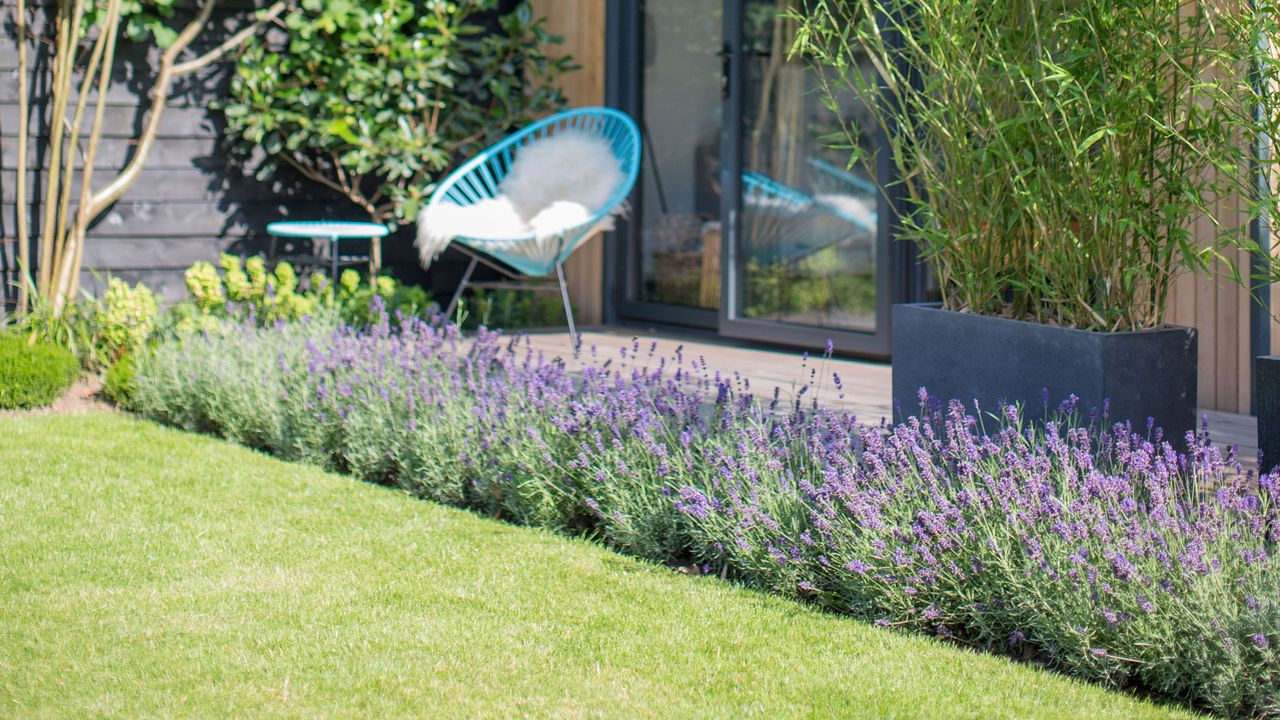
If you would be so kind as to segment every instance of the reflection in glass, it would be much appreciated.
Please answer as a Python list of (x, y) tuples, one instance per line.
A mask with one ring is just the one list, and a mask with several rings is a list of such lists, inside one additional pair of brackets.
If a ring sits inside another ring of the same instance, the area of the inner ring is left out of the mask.
[(649, 0), (644, 3), (644, 109), (642, 117), (646, 155), (640, 182), (638, 300), (715, 309), (720, 299), (720, 213), (721, 69), (722, 23), (721, 0)]
[[(795, 37), (796, 21), (786, 15), (798, 5), (797, 0), (750, 0), (746, 5), (744, 26), (747, 77), (741, 238), (737, 268), (742, 284), (741, 317), (852, 330), (875, 330), (876, 242), (879, 194), (873, 180), (858, 170), (845, 170), (848, 154), (827, 148), (830, 138), (841, 129), (840, 119), (824, 105), (818, 93), (817, 71), (799, 57), (789, 57), (788, 51)], [(866, 115), (854, 97), (842, 102), (841, 114), (856, 117)]]

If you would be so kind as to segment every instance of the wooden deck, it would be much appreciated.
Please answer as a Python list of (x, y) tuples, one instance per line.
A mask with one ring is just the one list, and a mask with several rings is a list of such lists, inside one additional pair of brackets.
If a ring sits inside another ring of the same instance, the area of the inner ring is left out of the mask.
[[(876, 423), (892, 417), (891, 388), (892, 367), (887, 363), (842, 359), (810, 358), (807, 370), (800, 351), (746, 347), (727, 341), (692, 335), (643, 333), (631, 328), (610, 328), (582, 332), (584, 351), (594, 346), (599, 360), (619, 357), (622, 350), (631, 348), (638, 339), (644, 356), (655, 342), (658, 356), (671, 356), (681, 345), (686, 358), (704, 357), (712, 369), (727, 372), (737, 372), (750, 379), (753, 390), (760, 395), (772, 394), (774, 386), (780, 388), (784, 398), (789, 398), (808, 381), (810, 369), (820, 364), (821, 372), (828, 380), (819, 390), (820, 402), (852, 413), (866, 423)], [(1239, 446), (1241, 459), (1251, 466), (1256, 461), (1256, 419), (1250, 416), (1206, 410), (1200, 412), (1208, 419), (1211, 435), (1217, 444)], [(582, 364), (573, 355), (568, 334), (563, 331), (530, 334), (530, 345), (550, 355), (561, 357), (571, 369)], [(828, 379), (837, 372), (843, 380), (843, 398), (839, 397)]]

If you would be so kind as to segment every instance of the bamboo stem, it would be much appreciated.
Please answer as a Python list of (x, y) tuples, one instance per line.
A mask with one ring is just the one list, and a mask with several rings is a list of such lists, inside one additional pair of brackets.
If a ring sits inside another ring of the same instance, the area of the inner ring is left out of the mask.
[(101, 57), (101, 72), (98, 82), (98, 97), (83, 169), (81, 175), (81, 185), (76, 218), (71, 228), (64, 260), (58, 267), (59, 273), (58, 290), (54, 303), (54, 314), (60, 313), (64, 303), (69, 302), (77, 291), (84, 250), (84, 242), (89, 222), (89, 200), (92, 193), (92, 175), (100, 141), (107, 96), (110, 84), (120, 17), (120, 0), (109, 0), (106, 19), (101, 31), (105, 40), (105, 47)]
[[(65, 261), (69, 239), (75, 233), (69, 209), (74, 186), (74, 166), (85, 109), (88, 105), (88, 97), (95, 81), (94, 77), (108, 44), (114, 48), (114, 37), (105, 24), (94, 43), (81, 85), (74, 115), (68, 131), (64, 168), (62, 172), (57, 226), (52, 228), (54, 253), (52, 267), (55, 273), (59, 272)], [(82, 173), (87, 172), (92, 161), (86, 161)], [(55, 312), (60, 311), (60, 303), (55, 299)], [(109, 74), (110, 61), (105, 66)], [(99, 96), (99, 106), (104, 98)]]
[(71, 70), (74, 63), (73, 49), (83, 8), (82, 0), (75, 0), (73, 7), (69, 7), (65, 1), (59, 3), (58, 22), (52, 95), (53, 103), (51, 116), (50, 159), (51, 164), (44, 197), (44, 218), (40, 228), (41, 238), (40, 246), (39, 285), (40, 294), (47, 296), (52, 277), (52, 265), (54, 249), (51, 231), (59, 225), (57, 195), (62, 164), (63, 124), (71, 81)]

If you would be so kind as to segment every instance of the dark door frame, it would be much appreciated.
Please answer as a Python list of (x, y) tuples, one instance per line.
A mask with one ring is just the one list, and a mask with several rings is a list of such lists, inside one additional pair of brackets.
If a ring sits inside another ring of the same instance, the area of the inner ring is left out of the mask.
[[(890, 345), (890, 304), (923, 299), (926, 276), (912, 245), (894, 241), (898, 215), (905, 207), (895, 184), (889, 152), (877, 152), (877, 176), (885, 191), (877, 227), (876, 330), (865, 332), (791, 324), (739, 317), (735, 312), (742, 287), (734, 270), (741, 231), (740, 171), (742, 164), (744, 101), (743, 12), (746, 0), (725, 0), (723, 52), (726, 94), (724, 98), (721, 177), (722, 227), (721, 302), (719, 311), (639, 301), (637, 269), (640, 249), (637, 223), (633, 220), (622, 222), (605, 244), (605, 322), (634, 321), (679, 325), (715, 331), (726, 337), (821, 349), (831, 339), (838, 353), (875, 358), (888, 358)], [(608, 0), (606, 20), (606, 103), (643, 119), (643, 0)], [(632, 197), (631, 219), (640, 217), (642, 198), (637, 190)]]
[[(639, 300), (638, 276), (632, 269), (638, 267), (640, 256), (637, 218), (642, 217), (643, 199), (640, 189), (644, 175), (629, 199), (630, 209), (627, 218), (619, 222), (616, 229), (606, 241), (604, 257), (605, 322), (636, 321), (676, 325), (705, 330), (717, 330), (717, 315), (714, 310), (666, 304)], [(647, 167), (649, 136), (644, 130), (643, 79), (643, 0), (608, 0), (606, 10), (606, 90), (606, 104), (629, 113), (641, 125), (643, 147), (642, 167)]]

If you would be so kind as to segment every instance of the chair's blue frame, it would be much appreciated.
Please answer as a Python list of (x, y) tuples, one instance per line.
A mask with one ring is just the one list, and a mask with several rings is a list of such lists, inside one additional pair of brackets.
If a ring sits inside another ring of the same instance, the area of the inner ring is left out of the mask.
[[(577, 336), (563, 271), (563, 262), (591, 235), (593, 230), (629, 196), (639, 174), (641, 154), (641, 138), (639, 128), (629, 115), (616, 109), (604, 107), (588, 107), (564, 111), (532, 123), (478, 154), (449, 175), (435, 190), (428, 202), (428, 207), (444, 203), (467, 205), (498, 196), (500, 183), (510, 169), (516, 155), (528, 143), (565, 131), (578, 131), (597, 135), (607, 140), (620, 165), (624, 178), (606, 203), (582, 223), (563, 230), (550, 240), (556, 244), (556, 251), (552, 257), (534, 257), (512, 251), (529, 247), (538, 240), (532, 235), (517, 237), (491, 238), (461, 236), (453, 239), (472, 259), (446, 311), (450, 315), (470, 281), (477, 264), (482, 262), (508, 276), (546, 277), (555, 271), (571, 334)], [(515, 274), (486, 260), (479, 253), (494, 258), (514, 270)]]

